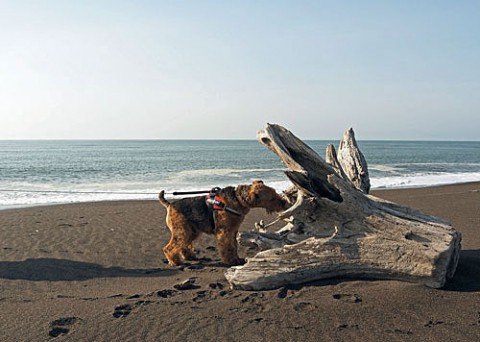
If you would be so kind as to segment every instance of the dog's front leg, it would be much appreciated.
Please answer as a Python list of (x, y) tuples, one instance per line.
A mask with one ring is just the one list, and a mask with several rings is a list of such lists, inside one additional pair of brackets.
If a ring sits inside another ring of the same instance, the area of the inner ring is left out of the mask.
[(238, 265), (243, 263), (242, 259), (239, 258), (238, 253), (238, 247), (236, 238), (238, 230), (236, 229), (232, 230), (231, 228), (227, 229), (220, 229), (219, 230), (217, 226), (216, 237), (218, 246), (220, 251), (220, 255), (224, 263), (232, 266), (234, 265)]

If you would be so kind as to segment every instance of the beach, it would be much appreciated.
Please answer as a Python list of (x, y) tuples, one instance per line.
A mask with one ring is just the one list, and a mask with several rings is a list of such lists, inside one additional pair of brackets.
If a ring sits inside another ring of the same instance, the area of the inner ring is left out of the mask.
[[(375, 196), (415, 208), (450, 221), (455, 229), (462, 233), (462, 250), (456, 274), (441, 290), (405, 282), (358, 279), (331, 279), (280, 290), (262, 291), (242, 291), (230, 289), (223, 275), (226, 267), (221, 265), (213, 236), (203, 236), (196, 246), (200, 260), (184, 267), (170, 267), (166, 262), (161, 248), (169, 241), (170, 233), (165, 226), (165, 209), (155, 201), (110, 201), (41, 206), (0, 211), (0, 332), (2, 341), (383, 341), (480, 341), (480, 182), (430, 187), (371, 191)], [(242, 230), (253, 229), (254, 221), (274, 219), (262, 210), (251, 210), (242, 226)], [(250, 251), (242, 248), (239, 255), (248, 257)]]

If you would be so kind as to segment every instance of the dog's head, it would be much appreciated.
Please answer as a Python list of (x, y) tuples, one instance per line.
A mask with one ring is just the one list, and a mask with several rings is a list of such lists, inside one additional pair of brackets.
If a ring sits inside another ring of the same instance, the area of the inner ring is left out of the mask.
[(285, 210), (288, 204), (288, 202), (283, 198), (272, 188), (267, 186), (260, 180), (256, 180), (249, 187), (248, 199), (247, 203), (248, 203), (250, 207), (260, 207), (265, 208), (268, 213), (277, 212)]

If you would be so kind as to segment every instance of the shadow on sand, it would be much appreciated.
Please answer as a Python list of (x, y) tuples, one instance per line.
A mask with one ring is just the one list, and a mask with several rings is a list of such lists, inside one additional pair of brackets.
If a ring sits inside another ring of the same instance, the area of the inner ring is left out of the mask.
[[(43, 258), (38, 259), (29, 259), (22, 261), (6, 261), (0, 262), (0, 278), (14, 280), (47, 281), (78, 281), (99, 278), (124, 277), (151, 277), (170, 276), (179, 272), (179, 268), (134, 269), (129, 269), (121, 267), (107, 267), (97, 264), (63, 259)], [(461, 251), (460, 258), (456, 272), (453, 278), (448, 281), (443, 290), (447, 291), (464, 292), (476, 292), (480, 291), (480, 250), (465, 250)], [(347, 279), (326, 279), (292, 287), (332, 285)], [(201, 267), (213, 267), (226, 266), (212, 261), (201, 263)]]
[(480, 291), (480, 250), (464, 250), (460, 252), (460, 257), (456, 272), (453, 278), (449, 280), (443, 289), (447, 291), (468, 292), (475, 292)]
[(150, 277), (169, 276), (179, 272), (175, 269), (128, 269), (120, 267), (105, 267), (98, 264), (61, 259), (44, 258), (38, 259), (29, 259), (22, 261), (6, 261), (0, 262), (0, 278), (15, 280), (46, 281), (78, 281), (99, 278), (122, 277)]

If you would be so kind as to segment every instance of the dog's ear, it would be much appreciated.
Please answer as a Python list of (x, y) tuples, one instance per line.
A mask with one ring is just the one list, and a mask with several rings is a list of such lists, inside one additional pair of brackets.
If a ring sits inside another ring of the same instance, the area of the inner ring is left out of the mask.
[(258, 192), (258, 188), (262, 186), (263, 184), (263, 182), (259, 181), (255, 181), (251, 184), (253, 185), (248, 186), (248, 195), (250, 203), (254, 203), (259, 197)]
[(252, 199), (258, 199), (257, 191), (259, 191), (264, 185), (263, 181), (259, 180), (255, 180), (252, 183), (251, 187), (250, 185), (250, 195)]

